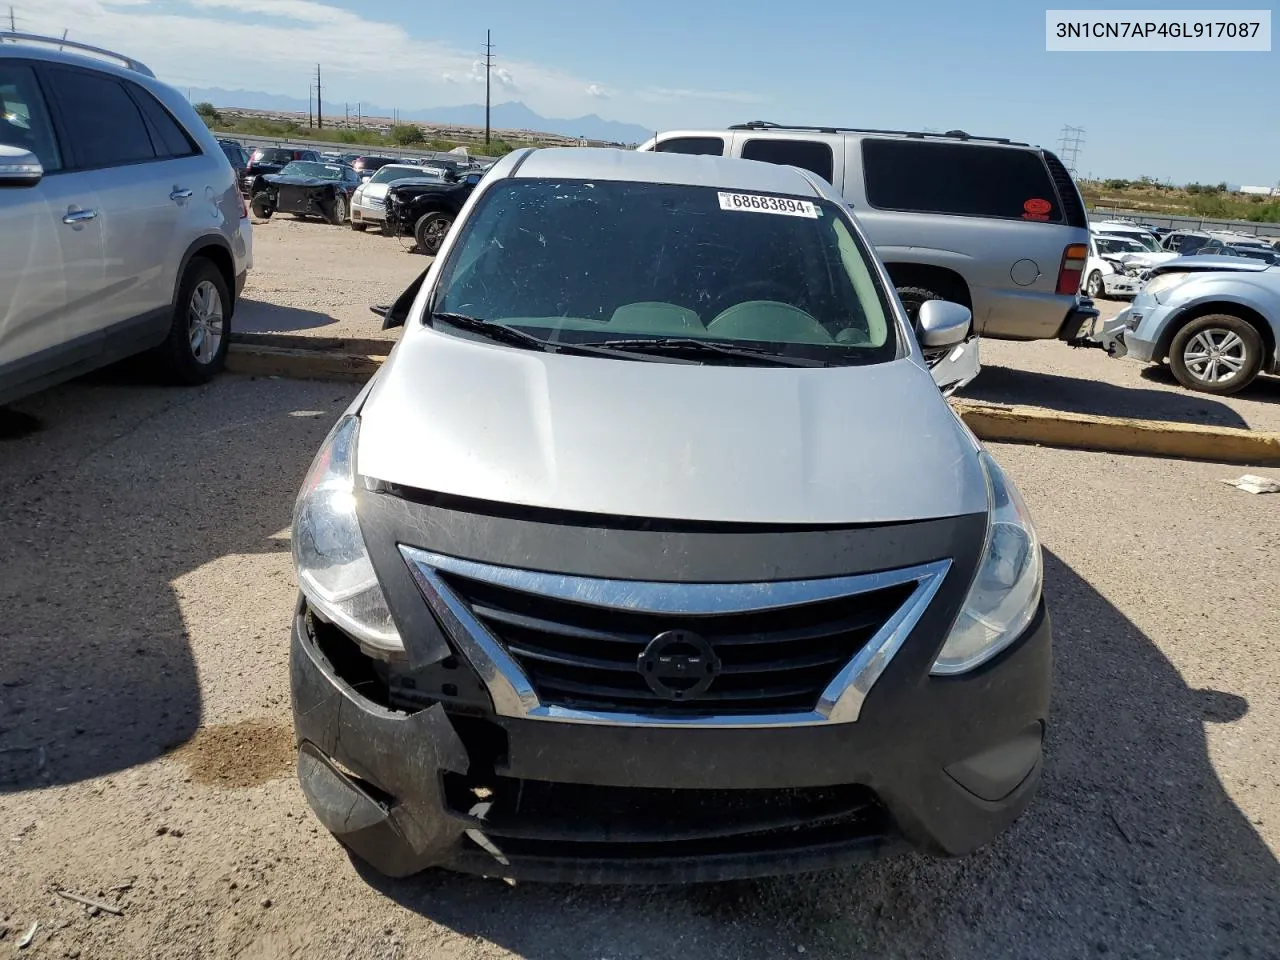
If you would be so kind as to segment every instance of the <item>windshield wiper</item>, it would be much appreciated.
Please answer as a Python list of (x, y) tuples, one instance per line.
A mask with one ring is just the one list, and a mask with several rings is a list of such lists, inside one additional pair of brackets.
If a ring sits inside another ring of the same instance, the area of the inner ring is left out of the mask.
[[(553, 353), (612, 356), (629, 360), (651, 360), (655, 358), (631, 355), (623, 351), (609, 349), (601, 344), (571, 343), (546, 340), (499, 322), (452, 312), (435, 312), (430, 315), (433, 320), (442, 320), (459, 328), (480, 333), (495, 341), (511, 345)], [(681, 360), (677, 362), (697, 362), (690, 360)]]
[(732, 344), (726, 344), (692, 338), (668, 338), (651, 339), (638, 338), (607, 340), (599, 342), (596, 346), (621, 351), (630, 350), (690, 357), (713, 355), (738, 357), (785, 366), (810, 367), (824, 367), (829, 365), (827, 361), (812, 358), (781, 355), (767, 348)]

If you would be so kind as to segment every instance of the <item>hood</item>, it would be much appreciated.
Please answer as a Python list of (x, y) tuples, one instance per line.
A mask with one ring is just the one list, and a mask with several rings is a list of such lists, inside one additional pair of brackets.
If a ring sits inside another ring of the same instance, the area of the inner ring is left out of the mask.
[(314, 177), (272, 174), (263, 178), (266, 182), (277, 185), (284, 185), (306, 187), (342, 186), (340, 181)]
[(1151, 272), (1153, 277), (1163, 273), (1183, 271), (1192, 272), (1240, 272), (1257, 273), (1269, 269), (1270, 265), (1260, 260), (1243, 257), (1226, 257), (1214, 255), (1197, 256), (1193, 255), (1173, 258), (1154, 267)]
[(409, 331), (395, 347), (363, 407), (356, 468), (364, 475), (391, 483), (482, 500), (600, 514), (720, 522), (841, 525), (915, 520), (983, 512), (988, 508), (985, 484), (971, 436), (954, 416), (925, 368), (908, 359), (865, 367), (802, 368), (713, 366), (556, 355), (473, 341), (421, 328)]
[(1178, 254), (1170, 252), (1162, 253), (1149, 252), (1143, 253), (1125, 252), (1127, 253), (1105, 255), (1114, 260), (1118, 259), (1125, 264), (1150, 268), (1178, 258)]

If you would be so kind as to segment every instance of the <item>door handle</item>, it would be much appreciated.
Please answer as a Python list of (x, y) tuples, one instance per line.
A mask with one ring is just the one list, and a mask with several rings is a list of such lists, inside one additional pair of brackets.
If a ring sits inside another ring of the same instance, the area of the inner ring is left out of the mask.
[(170, 199), (176, 202), (177, 201), (188, 199), (193, 195), (192, 190), (184, 188), (175, 188), (169, 195)]
[(74, 209), (68, 211), (62, 218), (63, 224), (73, 225), (91, 220), (96, 218), (98, 214), (96, 210), (80, 209)]

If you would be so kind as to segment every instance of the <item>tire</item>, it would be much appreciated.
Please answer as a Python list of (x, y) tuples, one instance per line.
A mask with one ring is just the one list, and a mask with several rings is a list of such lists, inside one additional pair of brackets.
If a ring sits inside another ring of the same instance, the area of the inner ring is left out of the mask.
[(325, 214), (328, 222), (333, 225), (340, 226), (346, 222), (348, 213), (346, 196), (338, 193), (334, 198)]
[(153, 357), (164, 379), (169, 382), (182, 385), (198, 385), (208, 382), (224, 368), (230, 336), (230, 318), (233, 302), (225, 280), (215, 265), (205, 257), (196, 257), (190, 261), (180, 283), (170, 331), (165, 341), (154, 350)]
[(1189, 389), (1219, 395), (1233, 394), (1249, 385), (1256, 377), (1261, 367), (1264, 348), (1261, 336), (1253, 326), (1239, 317), (1228, 314), (1212, 314), (1195, 318), (1181, 328), (1171, 342), (1168, 357), (1171, 370), (1178, 382)]
[(253, 214), (256, 218), (266, 220), (270, 218), (274, 212), (274, 208), (266, 191), (261, 191), (253, 195), (250, 203), (250, 207)]
[(1105, 286), (1102, 279), (1102, 275), (1100, 271), (1094, 269), (1089, 275), (1086, 282), (1085, 292), (1091, 299), (1106, 299)]
[(928, 288), (916, 286), (902, 286), (896, 288), (913, 328), (918, 330), (918, 313), (921, 305), (926, 301), (946, 299), (942, 295)]
[(350, 222), (350, 227), (353, 231), (364, 232), (367, 228), (368, 224), (363, 221), (355, 221), (353, 218)]
[(434, 211), (425, 214), (416, 222), (414, 229), (414, 235), (419, 253), (434, 257), (438, 252), (454, 220), (448, 214), (438, 211)]

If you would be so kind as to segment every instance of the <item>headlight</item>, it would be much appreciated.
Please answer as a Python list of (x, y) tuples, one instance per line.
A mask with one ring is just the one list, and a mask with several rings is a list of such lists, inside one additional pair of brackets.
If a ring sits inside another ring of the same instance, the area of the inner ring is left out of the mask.
[(980, 456), (988, 487), (989, 523), (982, 559), (961, 611), (932, 669), (932, 674), (947, 675), (964, 673), (991, 659), (1021, 635), (1035, 615), (1042, 593), (1043, 568), (1040, 544), (1025, 504), (1019, 494), (989, 453), (983, 451)]
[(1148, 281), (1144, 287), (1143, 292), (1150, 294), (1163, 302), (1158, 294), (1167, 291), (1183, 282), (1189, 275), (1184, 272), (1167, 272), (1159, 275)]
[(293, 509), (292, 550), (299, 586), (316, 612), (343, 628), (371, 652), (401, 652), (404, 648), (364, 544), (356, 514), (355, 485), (355, 451), (359, 428), (359, 418), (352, 416), (342, 418), (329, 434), (310, 467)]

